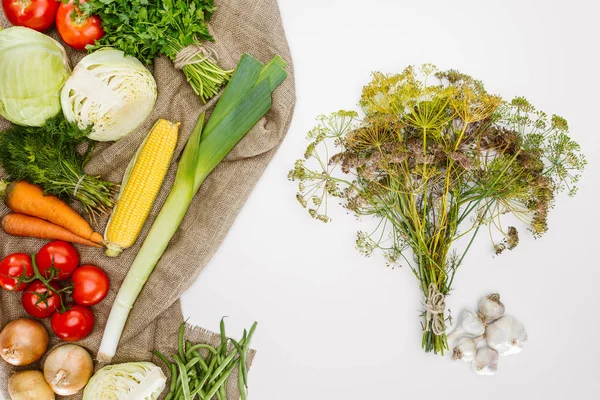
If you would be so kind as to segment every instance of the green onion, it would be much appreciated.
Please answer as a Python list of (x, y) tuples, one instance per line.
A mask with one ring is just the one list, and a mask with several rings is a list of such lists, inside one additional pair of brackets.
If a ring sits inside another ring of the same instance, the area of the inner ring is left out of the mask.
[(284, 60), (278, 56), (264, 66), (246, 53), (242, 58), (205, 128), (204, 123), (205, 114), (201, 115), (189, 139), (180, 161), (174, 185), (128, 273), (118, 293), (108, 319), (97, 359), (102, 362), (109, 362), (114, 356), (128, 316), (145, 284), (181, 223), (195, 195), (206, 178), (244, 136), (270, 109), (272, 105), (271, 94), (282, 83), (286, 76)]

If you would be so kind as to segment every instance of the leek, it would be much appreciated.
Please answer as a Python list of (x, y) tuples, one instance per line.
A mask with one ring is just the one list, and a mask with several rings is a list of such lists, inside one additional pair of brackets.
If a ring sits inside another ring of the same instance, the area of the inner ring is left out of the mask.
[(288, 77), (285, 71), (286, 62), (278, 55), (265, 66), (247, 54), (242, 58), (222, 96), (205, 127), (205, 114), (201, 115), (189, 139), (180, 161), (174, 184), (164, 204), (139, 252), (130, 268), (113, 304), (105, 329), (97, 359), (102, 362), (110, 362), (115, 353), (129, 314), (137, 298), (181, 223), (195, 195), (206, 178), (234, 147), (272, 107), (271, 93)]

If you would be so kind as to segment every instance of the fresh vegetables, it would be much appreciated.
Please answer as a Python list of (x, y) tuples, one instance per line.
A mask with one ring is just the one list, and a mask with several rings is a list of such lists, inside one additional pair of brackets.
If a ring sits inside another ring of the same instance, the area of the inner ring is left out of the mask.
[[(0, 262), (0, 272), (5, 269), (10, 274), (1, 281), (7, 290), (15, 291), (15, 289), (24, 290), (21, 296), (21, 302), (26, 312), (37, 318), (51, 318), (51, 326), (54, 333), (61, 339), (65, 341), (77, 341), (86, 337), (93, 331), (95, 320), (94, 313), (89, 307), (97, 304), (105, 298), (109, 290), (109, 279), (106, 273), (96, 266), (86, 265), (79, 267), (80, 257), (76, 249), (70, 243), (55, 241), (47, 244), (33, 257), (20, 253), (10, 255)], [(68, 301), (70, 293), (74, 304)], [(71, 284), (67, 281), (71, 277)]]
[(54, 393), (44, 379), (43, 374), (39, 371), (24, 371), (13, 374), (8, 381), (8, 390), (11, 400), (54, 400), (55, 398)]
[[(462, 309), (458, 320), (447, 337), (449, 342), (453, 347), (452, 359), (470, 362), (474, 371), (480, 375), (494, 375), (497, 370), (499, 356), (511, 355), (520, 353), (524, 344), (527, 340), (527, 334), (523, 324), (512, 316), (504, 315), (506, 306), (501, 302), (499, 293), (494, 293), (480, 299), (477, 313), (469, 309)], [(479, 345), (483, 341), (485, 345)]]
[(34, 273), (31, 258), (28, 254), (22, 253), (15, 253), (5, 257), (5, 258), (0, 261), (0, 286), (7, 291), (23, 291), (28, 285), (17, 278), (31, 279), (34, 275)]
[(99, 15), (106, 34), (97, 42), (93, 49), (112, 47), (122, 50), (127, 54), (135, 57), (147, 64), (151, 64), (154, 58), (162, 54), (175, 62), (176, 67), (181, 68), (194, 90), (204, 102), (215, 96), (230, 77), (230, 71), (224, 71), (217, 66), (212, 52), (201, 46), (203, 41), (215, 41), (207, 28), (207, 24), (215, 10), (213, 0), (176, 0), (172, 1), (160, 0), (150, 2), (143, 0), (116, 0), (108, 2), (103, 0), (90, 0), (80, 6), (81, 10), (88, 15)]
[(67, 120), (76, 124), (82, 130), (91, 126), (89, 138), (96, 141), (116, 141), (130, 134), (145, 121), (153, 110), (157, 97), (157, 87), (153, 75), (137, 59), (125, 55), (122, 51), (111, 49), (104, 49), (84, 57), (75, 68), (72, 75), (65, 84), (61, 92), (61, 101), (63, 112)]
[(498, 353), (494, 350), (487, 347), (483, 347), (477, 351), (475, 358), (472, 362), (473, 369), (478, 375), (482, 375), (486, 376), (495, 375), (497, 368), (499, 357)]
[(129, 313), (144, 285), (163, 254), (169, 242), (176, 232), (199, 188), (209, 174), (244, 136), (271, 108), (271, 94), (283, 81), (287, 75), (284, 69), (285, 61), (278, 56), (265, 66), (250, 56), (244, 54), (229, 84), (224, 91), (208, 122), (204, 128), (204, 114), (201, 115), (181, 157), (173, 187), (121, 286), (107, 322), (98, 355), (98, 359), (103, 362), (110, 361), (115, 353)]
[(104, 35), (100, 19), (99, 17), (94, 15), (90, 16), (83, 15), (71, 0), (67, 3), (61, 3), (56, 14), (56, 27), (63, 41), (72, 48), (79, 50), (85, 50), (87, 46), (92, 45)]
[(34, 30), (22, 27), (14, 27), (0, 30), (0, 115), (12, 122), (19, 125), (41, 127), (48, 119), (57, 115), (60, 111), (60, 90), (70, 74), (70, 64), (64, 49), (60, 44), (51, 38)]
[(21, 237), (30, 237), (42, 239), (57, 239), (94, 247), (102, 247), (102, 246), (89, 240), (80, 237), (76, 235), (64, 228), (44, 220), (37, 218), (15, 213), (11, 213), (2, 218), (1, 225), (3, 230), (9, 235)]
[[(496, 253), (515, 248), (519, 240), (517, 227), (501, 228), (501, 215), (511, 214), (526, 224), (536, 238), (547, 232), (547, 214), (554, 205), (556, 194), (565, 190), (574, 196), (579, 175), (586, 163), (578, 144), (569, 137), (567, 121), (556, 115), (549, 117), (520, 96), (509, 102), (487, 92), (482, 83), (456, 71), (440, 72), (430, 64), (418, 70), (409, 66), (402, 74), (387, 75), (375, 73), (372, 82), (364, 88), (361, 103), (366, 116), (360, 120), (356, 112), (342, 111), (320, 118), (321, 124), (308, 134), (312, 142), (289, 175), (290, 179), (299, 181), (298, 199), (314, 218), (327, 222), (328, 197), (339, 197), (348, 209), (358, 216), (374, 216), (380, 223), (373, 233), (359, 232), (356, 246), (367, 256), (380, 249), (390, 264), (407, 263), (417, 277), (424, 300), (422, 347), (428, 352), (443, 353), (447, 349), (445, 303), (457, 270), (482, 226), (496, 227), (503, 239), (495, 244)], [(453, 251), (453, 246), (461, 237), (467, 240), (466, 248), (461, 253)]]
[(119, 197), (107, 226), (105, 234), (105, 238), (107, 249), (106, 254), (111, 257), (116, 257), (125, 249), (131, 247), (137, 239), (151, 210), (155, 200), (162, 186), (177, 144), (179, 124), (161, 119), (155, 125), (137, 152), (136, 156), (132, 160), (123, 180)]
[(41, 319), (50, 318), (57, 310), (61, 308), (62, 302), (62, 294), (60, 291), (61, 288), (59, 284), (55, 282), (51, 282), (47, 284), (39, 280), (35, 280), (22, 292), (22, 303), (23, 307), (28, 314), (34, 317)]
[(63, 396), (69, 396), (78, 392), (83, 389), (93, 374), (93, 362), (89, 353), (83, 348), (79, 346), (71, 344), (67, 344), (58, 347), (52, 350), (46, 358), (43, 370), (45, 380), (53, 391), (57, 394)]
[(91, 309), (87, 307), (79, 305), (72, 305), (67, 311), (54, 313), (51, 318), (51, 326), (54, 333), (61, 339), (68, 342), (72, 342), (81, 340), (88, 336), (93, 330), (95, 319), (94, 315)]
[(79, 305), (88, 306), (92, 306), (101, 302), (106, 296), (109, 290), (109, 279), (106, 273), (98, 267), (91, 265), (83, 265), (75, 270), (71, 278), (73, 283), (73, 290), (71, 294), (74, 302)]
[(113, 399), (124, 400), (157, 400), (166, 386), (166, 378), (159, 367), (149, 362), (133, 362), (124, 364), (110, 365), (101, 369), (91, 378), (86, 387), (83, 396), (83, 400), (109, 400)]
[[(53, 241), (43, 246), (38, 252), (36, 256), (36, 260), (38, 271), (47, 279), (54, 277), (54, 279), (64, 280), (68, 279), (79, 265), (80, 259), (78, 252), (72, 244), (62, 241)], [(53, 276), (52, 269), (56, 269)]]
[(0, 355), (5, 361), (14, 366), (22, 366), (30, 364), (40, 359), (46, 351), (49, 340), (47, 331), (40, 322), (27, 318), (23, 318), (9, 322), (0, 333)]
[(57, 197), (45, 194), (41, 188), (24, 181), (20, 181), (14, 182), (8, 185), (0, 180), (0, 197), (4, 196), (4, 201), (7, 207), (14, 212), (42, 219), (64, 228), (76, 235), (84, 239), (97, 243), (102, 243), (103, 239), (101, 235), (93, 230), (88, 222), (83, 219), (78, 213)]
[[(14, 126), (0, 134), (0, 164), (13, 181), (26, 180), (33, 184), (41, 186), (47, 194), (56, 196), (63, 200), (79, 200), (92, 220), (99, 215), (106, 214), (113, 204), (113, 196), (116, 189), (116, 184), (104, 181), (100, 177), (85, 175), (84, 168), (90, 157), (92, 148), (87, 137), (88, 131), (79, 129), (61, 116), (50, 120), (42, 127), (26, 127)], [(69, 226), (78, 224), (71, 213), (59, 207), (58, 211), (64, 214), (59, 218)], [(46, 208), (42, 215), (50, 216), (56, 213)], [(87, 146), (87, 150), (82, 153), (77, 150), (78, 146)]]
[(2, 7), (7, 18), (10, 23), (15, 26), (21, 26), (33, 29), (37, 31), (43, 32), (51, 28), (54, 23), (60, 2), (57, 0), (2, 0)]
[[(232, 339), (227, 339), (223, 318), (220, 325), (221, 343), (217, 348), (204, 344), (193, 345), (190, 341), (184, 341), (185, 323), (180, 326), (178, 345), (178, 354), (173, 355), (172, 362), (159, 352), (153, 352), (157, 357), (163, 361), (171, 372), (171, 385), (166, 400), (177, 399), (193, 400), (198, 399), (212, 399), (214, 395), (219, 399), (227, 399), (226, 388), (228, 380), (233, 371), (238, 371), (238, 387), (242, 400), (246, 400), (248, 384), (247, 357), (251, 340), (257, 325), (256, 321), (249, 331), (244, 330), (243, 338), (238, 342)], [(229, 342), (232, 346), (232, 351), (228, 351)], [(202, 356), (200, 352), (207, 355)]]

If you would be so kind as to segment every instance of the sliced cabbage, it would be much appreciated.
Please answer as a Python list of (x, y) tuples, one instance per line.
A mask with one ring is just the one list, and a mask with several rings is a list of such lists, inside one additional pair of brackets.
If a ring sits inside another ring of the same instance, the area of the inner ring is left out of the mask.
[(165, 388), (166, 384), (166, 378), (161, 369), (153, 363), (147, 362), (134, 362), (122, 364), (112, 365), (102, 368), (90, 379), (85, 389), (83, 396), (83, 400), (156, 400)]
[(108, 48), (100, 50), (83, 58), (75, 68), (72, 75), (67, 81), (61, 92), (61, 103), (65, 117), (72, 122), (76, 122), (81, 129), (93, 126), (89, 138), (98, 141), (116, 141), (135, 131), (147, 118), (153, 109), (157, 98), (157, 88), (155, 79), (147, 68), (134, 57), (127, 56), (121, 51)]
[(60, 111), (60, 90), (70, 74), (69, 60), (63, 47), (53, 39), (32, 29), (21, 27), (14, 27), (0, 30), (0, 115), (18, 125), (42, 127), (46, 120), (57, 115)]

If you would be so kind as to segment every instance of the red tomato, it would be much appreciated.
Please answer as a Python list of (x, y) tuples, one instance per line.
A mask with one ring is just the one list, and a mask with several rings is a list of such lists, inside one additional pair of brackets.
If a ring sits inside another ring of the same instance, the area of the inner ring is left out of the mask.
[(90, 308), (78, 305), (73, 305), (69, 310), (63, 313), (56, 312), (51, 319), (51, 325), (54, 332), (60, 339), (70, 342), (81, 340), (86, 337), (92, 332), (95, 320), (93, 312)]
[(12, 25), (19, 26), (24, 26), (42, 32), (48, 30), (55, 22), (57, 12), (60, 2), (56, 0), (2, 0), (2, 7), (7, 18)]
[[(86, 18), (79, 10), (75, 8), (72, 1), (67, 4), (60, 4), (56, 18), (56, 23), (57, 29), (63, 41), (74, 49), (85, 50), (86, 46), (94, 44), (95, 41), (100, 39), (104, 34), (100, 17), (94, 15)], [(76, 13), (75, 18), (71, 18), (74, 11)], [(86, 2), (83, 0), (80, 3)]]
[[(36, 280), (28, 286), (22, 295), (22, 304), (27, 313), (34, 317), (42, 319), (50, 317), (60, 306), (60, 294), (53, 291), (48, 291), (47, 287), (40, 281)], [(52, 281), (51, 286), (55, 289), (60, 289), (59, 285)]]
[(95, 305), (102, 301), (106, 296), (109, 290), (109, 279), (106, 273), (98, 267), (91, 265), (83, 265), (75, 270), (71, 278), (73, 283), (73, 289), (72, 296), (75, 303), (80, 305), (89, 306)]
[(9, 291), (22, 291), (29, 285), (25, 283), (19, 283), (17, 278), (21, 277), (28, 278), (32, 278), (34, 274), (31, 257), (27, 254), (23, 253), (16, 253), (7, 256), (2, 260), (0, 262), (0, 286)]
[(72, 244), (62, 241), (54, 241), (45, 245), (36, 255), (36, 261), (39, 272), (46, 278), (49, 278), (53, 267), (58, 271), (58, 279), (63, 280), (68, 279), (79, 265), (80, 259), (78, 252)]

